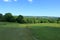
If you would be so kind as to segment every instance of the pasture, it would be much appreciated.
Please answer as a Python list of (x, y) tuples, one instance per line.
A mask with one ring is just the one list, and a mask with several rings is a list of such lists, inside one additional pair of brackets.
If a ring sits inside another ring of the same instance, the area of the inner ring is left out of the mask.
[(26, 24), (12, 23), (4, 22), (0, 22), (0, 40), (60, 40), (60, 24), (54, 23), (48, 23), (34, 24)]

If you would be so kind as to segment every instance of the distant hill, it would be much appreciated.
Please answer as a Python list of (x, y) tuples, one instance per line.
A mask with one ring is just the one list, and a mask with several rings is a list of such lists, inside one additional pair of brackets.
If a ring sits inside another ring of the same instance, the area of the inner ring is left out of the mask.
[(55, 17), (43, 16), (25, 16), (23, 17), (32, 18), (32, 17), (39, 18), (46, 18), (47, 19), (51, 18), (55, 19), (60, 17)]

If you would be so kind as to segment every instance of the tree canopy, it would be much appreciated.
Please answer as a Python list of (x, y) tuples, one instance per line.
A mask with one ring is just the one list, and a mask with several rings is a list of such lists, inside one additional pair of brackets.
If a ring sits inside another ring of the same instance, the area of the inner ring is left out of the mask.
[(13, 16), (12, 13), (5, 13), (5, 14), (4, 16), (1, 12), (0, 15), (0, 21), (4, 21), (2, 22), (6, 21), (7, 22), (11, 22), (24, 23), (60, 23), (60, 17), (56, 18), (47, 18), (39, 17), (35, 17), (29, 16), (31, 17), (27, 16), (20, 15), (18, 16)]

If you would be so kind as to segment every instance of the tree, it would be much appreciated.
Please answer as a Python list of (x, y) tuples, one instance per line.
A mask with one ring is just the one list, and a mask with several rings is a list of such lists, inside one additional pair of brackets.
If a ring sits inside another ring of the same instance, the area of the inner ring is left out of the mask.
[(57, 20), (57, 23), (60, 23), (60, 16)]
[(0, 12), (0, 21), (3, 21), (3, 16)]
[(24, 23), (23, 16), (21, 15), (19, 15), (16, 19), (17, 22), (20, 23)]
[(13, 17), (11, 13), (6, 13), (4, 16), (5, 21), (11, 22), (15, 22), (15, 18)]
[(0, 13), (0, 17), (1, 19), (3, 15)]

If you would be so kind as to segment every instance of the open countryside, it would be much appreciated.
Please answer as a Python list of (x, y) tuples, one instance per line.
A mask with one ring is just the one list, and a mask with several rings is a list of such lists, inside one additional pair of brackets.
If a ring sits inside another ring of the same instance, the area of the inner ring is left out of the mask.
[(60, 0), (0, 0), (0, 40), (60, 40)]
[[(0, 22), (0, 40), (60, 40), (60, 24), (53, 23), (49, 23), (48, 25), (48, 23), (36, 24), (22, 24), (14, 23), (4, 22)], [(1, 25), (1, 23), (2, 23), (2, 24)]]

